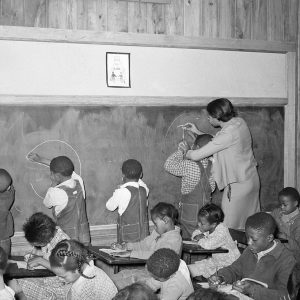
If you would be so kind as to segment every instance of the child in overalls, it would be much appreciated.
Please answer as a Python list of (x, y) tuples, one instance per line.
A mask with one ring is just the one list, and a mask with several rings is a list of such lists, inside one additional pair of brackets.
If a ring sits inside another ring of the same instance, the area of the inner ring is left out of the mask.
[[(182, 196), (179, 205), (179, 222), (181, 226), (182, 233), (182, 237), (184, 240), (191, 239), (192, 232), (197, 228), (198, 222), (197, 215), (200, 208), (211, 201), (211, 195), (215, 188), (215, 183), (211, 173), (211, 167), (212, 163), (208, 157), (198, 162), (185, 159), (185, 150), (180, 143), (178, 149), (176, 152), (169, 156), (164, 165), (165, 170), (175, 176), (181, 177), (181, 192)], [(211, 141), (212, 136), (208, 134), (201, 134), (203, 135), (198, 135), (193, 144), (189, 141), (184, 141), (186, 147), (194, 149), (200, 148)]]
[[(59, 156), (51, 160), (50, 165), (50, 177), (52, 185), (48, 190), (43, 202), (47, 208), (52, 209), (53, 217), (57, 224), (70, 238), (75, 239), (88, 246), (90, 242), (90, 235), (89, 226), (87, 218), (85, 196), (85, 192), (82, 178), (74, 172), (74, 166), (71, 160), (65, 156)], [(45, 165), (49, 165), (49, 160), (40, 156), (34, 152), (27, 156), (31, 160)]]
[(123, 180), (124, 184), (114, 191), (113, 196), (106, 202), (106, 208), (111, 211), (118, 209), (117, 232), (117, 239), (118, 243), (129, 242), (137, 242), (149, 235), (148, 206), (147, 199), (149, 192), (149, 190), (146, 185), (141, 179), (143, 173), (141, 164), (136, 159), (130, 159), (123, 162), (122, 168)]

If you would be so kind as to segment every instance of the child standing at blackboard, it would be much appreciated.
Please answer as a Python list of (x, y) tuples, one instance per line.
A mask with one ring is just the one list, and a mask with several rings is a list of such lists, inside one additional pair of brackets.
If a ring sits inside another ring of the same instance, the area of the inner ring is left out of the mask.
[(4, 169), (0, 169), (0, 245), (8, 255), (10, 255), (11, 249), (11, 238), (14, 233), (14, 229), (13, 218), (10, 210), (14, 202), (15, 198), (15, 192), (14, 188), (12, 184), (12, 179), (9, 173)]
[(147, 199), (149, 192), (149, 190), (145, 183), (141, 180), (143, 174), (142, 165), (136, 159), (129, 159), (124, 162), (121, 169), (122, 171), (122, 175), (123, 185), (114, 191), (113, 196), (107, 201), (106, 206), (108, 210), (113, 211), (118, 208), (117, 235), (118, 243), (129, 242), (137, 242), (149, 235), (148, 208), (148, 203)]
[(48, 190), (43, 202), (46, 207), (52, 210), (53, 216), (58, 226), (73, 239), (75, 239), (86, 245), (90, 244), (90, 237), (89, 226), (87, 218), (84, 186), (82, 178), (74, 172), (74, 166), (71, 160), (65, 156), (60, 156), (53, 158), (49, 164), (49, 160), (35, 153), (30, 153), (28, 157), (31, 161), (50, 166), (50, 177), (52, 185)]

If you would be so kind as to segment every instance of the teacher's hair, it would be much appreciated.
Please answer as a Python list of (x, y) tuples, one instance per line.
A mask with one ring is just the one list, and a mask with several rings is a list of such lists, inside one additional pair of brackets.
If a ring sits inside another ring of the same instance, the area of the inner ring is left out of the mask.
[(210, 102), (207, 106), (207, 111), (210, 116), (220, 121), (226, 122), (236, 116), (236, 113), (232, 104), (227, 98), (219, 98)]

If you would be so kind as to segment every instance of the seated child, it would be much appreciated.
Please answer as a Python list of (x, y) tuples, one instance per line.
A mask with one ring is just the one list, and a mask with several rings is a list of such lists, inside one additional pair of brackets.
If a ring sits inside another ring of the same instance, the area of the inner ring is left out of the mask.
[(202, 288), (200, 285), (195, 291), (195, 292), (190, 295), (187, 299), (188, 300), (238, 300), (239, 298), (235, 296), (230, 294), (226, 294), (210, 288)]
[(30, 299), (61, 299), (84, 300), (98, 299), (105, 300), (111, 300), (117, 292), (117, 290), (110, 278), (100, 269), (94, 266), (92, 257), (84, 245), (74, 240), (63, 240), (58, 243), (52, 251), (49, 258), (51, 269), (57, 276), (56, 277), (40, 278), (35, 278), (35, 280), (39, 282), (39, 286), (31, 286), (31, 289), (26, 286), (22, 286), (25, 295)]
[(69, 239), (69, 236), (60, 229), (50, 217), (40, 212), (39, 212), (32, 215), (23, 226), (23, 230), (25, 235), (26, 240), (33, 246), (31, 253), (31, 257), (29, 258), (27, 263), (29, 268), (33, 268), (39, 265), (41, 265), (46, 268), (50, 269), (49, 258), (52, 250), (58, 242), (62, 240)]
[(14, 202), (15, 198), (15, 190), (12, 184), (12, 179), (9, 173), (4, 169), (0, 169), (0, 246), (6, 251), (7, 255), (10, 255), (11, 249), (11, 238), (14, 233), (14, 227), (13, 218), (10, 210)]
[[(291, 252), (284, 247), (280, 242), (274, 239), (274, 234), (276, 227), (275, 219), (269, 214), (264, 212), (260, 212), (248, 217), (245, 225), (246, 235), (248, 239), (248, 246), (237, 260), (229, 266), (221, 269), (214, 275), (209, 278), (210, 282), (214, 283), (218, 282), (233, 283), (233, 288), (244, 294), (248, 295), (255, 300), (283, 299), (283, 297), (289, 299), (287, 288), (288, 279), (292, 271), (295, 264), (295, 260)], [(256, 280), (268, 285), (267, 287), (245, 279), (247, 278)]]
[(88, 246), (90, 242), (90, 237), (89, 226), (87, 218), (85, 198), (85, 192), (82, 178), (74, 172), (74, 166), (71, 160), (65, 156), (60, 156), (56, 157), (50, 161), (46, 158), (42, 157), (35, 153), (30, 153), (27, 158), (32, 161), (46, 165), (50, 165), (50, 178), (52, 182), (52, 186), (48, 190), (43, 203), (47, 208), (52, 209), (53, 216), (59, 227), (72, 238), (78, 240)]
[(156, 294), (146, 285), (142, 283), (137, 282), (130, 285), (126, 287), (119, 291), (115, 297), (111, 300), (158, 300), (158, 298)]
[(173, 175), (181, 177), (181, 192), (182, 196), (179, 205), (179, 223), (181, 224), (183, 240), (190, 239), (192, 232), (196, 229), (198, 220), (197, 219), (197, 213), (202, 206), (211, 201), (211, 195), (215, 188), (215, 182), (211, 174), (211, 168), (212, 164), (209, 158), (206, 158), (198, 162), (189, 160), (184, 157), (186, 150), (190, 148), (193, 149), (198, 149), (210, 142), (212, 138), (212, 136), (208, 134), (201, 134), (203, 135), (198, 135), (193, 144), (188, 145), (188, 142), (185, 142), (186, 148), (181, 146), (184, 143), (180, 143), (177, 151), (169, 156), (164, 165), (165, 170)]
[[(113, 248), (120, 249), (127, 249), (128, 253), (124, 255), (137, 258), (147, 259), (157, 250), (161, 248), (169, 248), (174, 250), (179, 255), (181, 255), (182, 243), (182, 239), (180, 233), (180, 228), (174, 225), (177, 223), (178, 212), (172, 204), (160, 202), (151, 210), (151, 217), (154, 224), (154, 229), (150, 235), (140, 242), (123, 244), (113, 244)], [(148, 274), (145, 270), (130, 269), (126, 270), (123, 270), (117, 274), (112, 275), (112, 279), (118, 288), (119, 289), (131, 284), (137, 281), (136, 278), (142, 279), (149, 278)]]
[(143, 173), (141, 164), (136, 159), (129, 159), (124, 162), (122, 166), (122, 173), (123, 185), (114, 191), (113, 196), (106, 202), (106, 208), (111, 211), (118, 209), (117, 232), (117, 239), (118, 243), (127, 242), (137, 242), (149, 235), (148, 207), (147, 200), (149, 190), (145, 184), (141, 179)]
[(239, 251), (236, 244), (233, 240), (226, 225), (223, 222), (224, 218), (224, 214), (221, 208), (214, 204), (207, 204), (199, 210), (198, 219), (199, 230), (197, 230), (193, 233), (192, 238), (198, 241), (198, 244), (205, 249), (215, 249), (221, 247), (229, 250), (229, 253), (212, 254), (212, 256), (206, 259), (204, 259), (188, 266), (192, 277), (199, 276), (203, 276), (207, 278), (214, 274), (219, 269), (227, 266), (234, 262), (240, 255)]
[(278, 227), (278, 237), (280, 237), (288, 240), (288, 243), (283, 244), (294, 254), (294, 256), (297, 262), (295, 269), (296, 280), (298, 285), (300, 284), (300, 217), (299, 210), (300, 196), (298, 191), (294, 188), (290, 187), (286, 187), (279, 192), (279, 200), (282, 207), (273, 210), (272, 215), (274, 217)]
[(147, 271), (151, 274), (152, 278), (146, 281), (146, 284), (150, 286), (153, 290), (160, 290), (160, 299), (167, 300), (184, 300), (194, 291), (192, 283), (190, 277), (189, 271), (185, 262), (181, 260), (177, 253), (170, 249), (166, 248), (162, 248), (153, 253), (147, 261)]

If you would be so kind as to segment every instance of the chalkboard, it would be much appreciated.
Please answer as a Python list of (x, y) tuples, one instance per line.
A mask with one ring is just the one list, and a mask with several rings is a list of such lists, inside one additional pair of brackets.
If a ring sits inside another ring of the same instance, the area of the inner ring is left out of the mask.
[[(176, 127), (188, 121), (196, 123), (202, 130), (213, 134), (217, 131), (209, 125), (206, 114), (205, 107), (175, 107), (171, 106), (159, 107), (109, 107), (99, 106), (95, 107), (31, 106), (22, 107), (10, 106), (2, 106), (0, 112), (1, 144), (0, 148), (1, 168), (7, 169), (12, 175), (16, 191), (16, 201), (12, 210), (17, 231), (21, 230), (24, 222), (31, 214), (37, 211), (43, 211), (50, 214), (50, 211), (43, 207), (42, 200), (50, 183), (49, 176), (49, 168), (30, 162), (26, 158), (27, 154), (33, 150), (44, 156), (51, 158), (60, 155), (67, 155), (72, 159), (75, 165), (76, 172), (81, 174), (85, 182), (87, 195), (87, 208), (89, 220), (91, 225), (116, 223), (116, 213), (108, 212), (105, 208), (105, 202), (112, 194), (117, 185), (121, 183), (121, 163), (128, 158), (135, 158), (142, 163), (144, 171), (144, 180), (150, 189), (150, 207), (161, 201), (175, 203), (180, 200), (180, 180), (164, 171), (163, 165), (168, 155), (176, 149), (178, 143), (182, 138), (182, 130)], [(261, 181), (261, 200), (262, 208), (268, 210), (276, 205), (278, 191), (283, 187), (283, 134), (284, 120), (282, 107), (240, 107), (237, 112), (248, 122), (253, 138), (253, 146), (255, 155), (259, 165), (259, 173)], [(219, 201), (220, 196), (218, 193), (215, 200)]]

